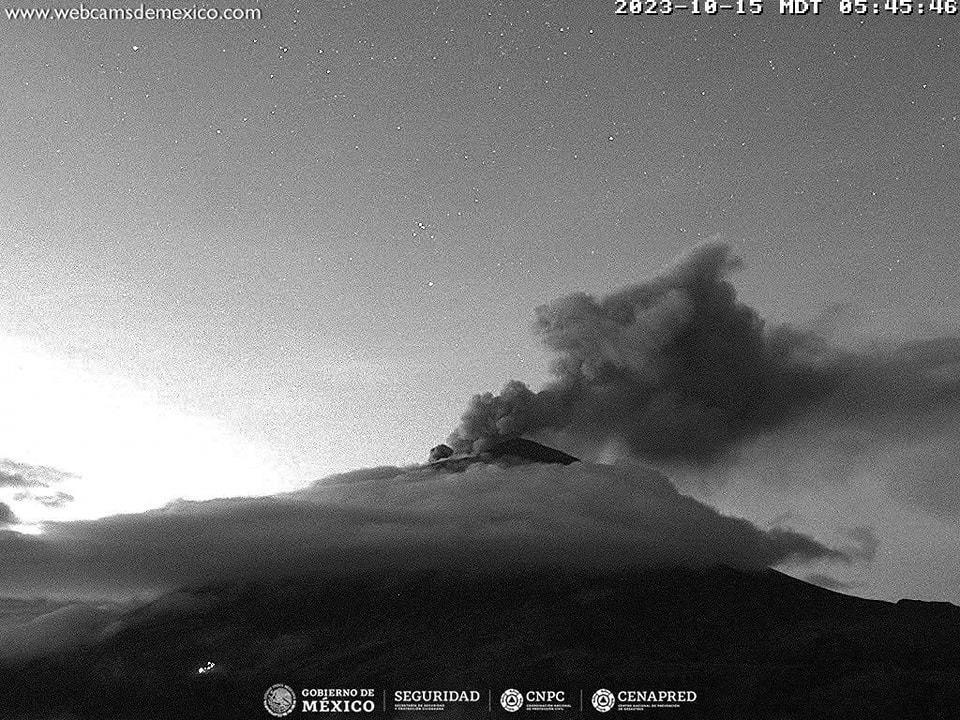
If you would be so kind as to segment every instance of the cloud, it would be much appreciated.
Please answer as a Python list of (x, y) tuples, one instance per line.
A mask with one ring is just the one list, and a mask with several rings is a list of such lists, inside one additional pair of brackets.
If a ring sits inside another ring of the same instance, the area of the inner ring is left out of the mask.
[(960, 425), (960, 337), (945, 337), (850, 350), (824, 327), (766, 324), (757, 311), (740, 301), (730, 277), (742, 264), (726, 244), (714, 243), (699, 247), (656, 276), (600, 298), (577, 292), (536, 308), (535, 329), (545, 347), (554, 352), (553, 379), (537, 392), (518, 381), (510, 381), (499, 394), (474, 395), (448, 443), (459, 452), (477, 451), (505, 437), (525, 435), (595, 458), (609, 445), (664, 467), (700, 468), (709, 481), (717, 476), (708, 469), (737, 463), (742, 453), (759, 444), (776, 444), (778, 453), (791, 452), (793, 437), (800, 437), (799, 450), (816, 458), (824, 435), (837, 446), (825, 457), (833, 466), (822, 470), (842, 476), (852, 466), (879, 459), (893, 448), (910, 448), (934, 434), (936, 448), (924, 448), (905, 479), (907, 500), (952, 513), (960, 511), (960, 487), (955, 470), (960, 453), (956, 430)]
[(745, 520), (726, 516), (681, 493), (662, 475), (644, 468), (578, 463), (570, 466), (536, 465), (505, 467), (477, 464), (458, 474), (419, 468), (373, 468), (327, 478), (302, 491), (285, 495), (192, 502), (179, 501), (159, 510), (92, 521), (48, 523), (40, 537), (0, 531), (0, 584), (11, 594), (55, 592), (120, 597), (236, 578), (312, 573), (409, 572), (426, 569), (493, 572), (510, 567), (546, 567), (575, 573), (660, 565), (762, 567), (814, 559), (847, 560), (845, 555), (797, 532), (781, 529), (763, 531)]
[(48, 508), (60, 508), (72, 503), (75, 499), (73, 495), (62, 491), (57, 491), (50, 493), (37, 493), (30, 491), (25, 491), (15, 494), (14, 499), (21, 502), (33, 502), (44, 506)]
[(22, 463), (6, 459), (0, 459), (0, 487), (29, 488), (39, 487), (44, 488), (73, 476), (69, 473), (45, 466)]
[(35, 480), (30, 479), (16, 473), (12, 473), (0, 471), (0, 487), (31, 487), (41, 484)]
[(0, 502), (0, 525), (8, 525), (17, 523), (17, 519), (16, 516), (7, 504)]
[[(7, 459), (0, 459), (0, 489), (14, 489), (19, 491), (13, 494), (13, 500), (17, 502), (31, 502), (49, 508), (61, 508), (74, 501), (74, 496), (64, 491), (51, 489), (54, 485), (64, 480), (75, 476), (47, 466), (33, 465), (17, 462)], [(0, 509), (0, 524), (15, 524), (16, 520), (3, 521), (4, 511)], [(14, 517), (10, 507), (0, 503), (0, 508), (4, 509), (7, 515)]]

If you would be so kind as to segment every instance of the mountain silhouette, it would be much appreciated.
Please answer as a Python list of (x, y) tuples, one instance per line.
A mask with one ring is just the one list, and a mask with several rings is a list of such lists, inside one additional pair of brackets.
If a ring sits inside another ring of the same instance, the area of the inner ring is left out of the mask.
[(498, 463), (516, 465), (534, 463), (569, 465), (579, 461), (579, 458), (532, 440), (520, 437), (513, 437), (496, 442), (480, 452), (469, 454), (455, 454), (449, 446), (442, 444), (431, 449), (429, 466), (448, 471), (459, 471), (474, 463)]
[[(673, 568), (637, 569), (611, 575), (578, 577), (519, 567), (495, 576), (471, 571), (334, 577), (321, 573), (182, 589), (128, 614), (112, 636), (92, 646), (0, 669), (0, 715), (5, 718), (264, 718), (263, 691), (277, 682), (296, 688), (477, 688), (498, 696), (506, 687), (581, 688), (587, 698), (596, 688), (679, 689), (696, 691), (697, 699), (681, 708), (651, 709), (644, 716), (746, 719), (853, 718), (953, 718), (960, 705), (960, 608), (947, 603), (870, 601), (824, 589), (773, 571), (749, 572), (722, 567), (700, 570)], [(485, 702), (479, 717), (489, 717)]]

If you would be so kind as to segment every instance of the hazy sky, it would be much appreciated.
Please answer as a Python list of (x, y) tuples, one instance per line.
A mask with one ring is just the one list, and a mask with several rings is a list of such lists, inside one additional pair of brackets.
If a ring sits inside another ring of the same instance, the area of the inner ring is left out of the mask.
[[(78, 475), (66, 485), (77, 500), (61, 512), (90, 515), (159, 504), (171, 498), (273, 492), (348, 467), (418, 461), (452, 429), (469, 395), (516, 377), (537, 385), (546, 377), (547, 357), (529, 331), (534, 306), (576, 289), (602, 293), (651, 274), (677, 254), (718, 233), (747, 261), (736, 282), (744, 298), (773, 320), (811, 320), (844, 303), (841, 321), (859, 339), (951, 334), (960, 324), (958, 221), (960, 101), (955, 17), (842, 17), (831, 7), (820, 17), (742, 16), (617, 17), (612, 3), (471, 3), (431, 2), (269, 3), (260, 22), (0, 22), (0, 241), (8, 264), (0, 282), (0, 386), (7, 404), (0, 427), (0, 457)], [(895, 566), (916, 549), (956, 532), (951, 522), (920, 516), (894, 558), (880, 593), (919, 585)], [(768, 522), (782, 500), (730, 493), (728, 509)], [(825, 521), (840, 500), (817, 510), (816, 498), (806, 506), (811, 527)], [(12, 506), (26, 520), (43, 517), (51, 508), (26, 501)], [(950, 578), (928, 581), (917, 594), (945, 594)], [(881, 527), (888, 506), (861, 521)]]

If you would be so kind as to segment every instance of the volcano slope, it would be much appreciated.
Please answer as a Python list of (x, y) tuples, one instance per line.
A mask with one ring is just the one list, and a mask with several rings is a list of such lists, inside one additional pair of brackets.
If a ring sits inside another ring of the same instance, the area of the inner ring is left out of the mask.
[(601, 576), (531, 574), (520, 568), (498, 576), (432, 573), (352, 576), (297, 576), (183, 589), (128, 614), (109, 638), (89, 647), (4, 666), (0, 672), (0, 714), (6, 718), (269, 718), (263, 707), (263, 690), (279, 681), (296, 688), (372, 687), (378, 691), (404, 688), (491, 688), (495, 699), (507, 687), (581, 688), (585, 697), (596, 688), (691, 689), (698, 700), (683, 707), (648, 711), (666, 717), (738, 718), (949, 718), (960, 708), (960, 609), (950, 604), (909, 601), (891, 603), (848, 596), (799, 581), (772, 570), (749, 572), (721, 567), (697, 570), (662, 567)]

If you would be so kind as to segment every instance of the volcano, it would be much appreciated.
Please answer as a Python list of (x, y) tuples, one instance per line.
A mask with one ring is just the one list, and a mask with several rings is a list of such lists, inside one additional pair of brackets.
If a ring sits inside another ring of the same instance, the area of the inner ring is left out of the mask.
[[(508, 575), (433, 573), (339, 577), (316, 574), (182, 589), (126, 616), (112, 636), (86, 648), (4, 667), (0, 673), (0, 714), (5, 718), (265, 718), (263, 691), (279, 682), (293, 688), (377, 688), (377, 717), (417, 717), (416, 713), (392, 711), (388, 700), (397, 688), (473, 688), (483, 692), (483, 707), (462, 717), (507, 717), (495, 700), (507, 688), (567, 688), (570, 697), (589, 697), (597, 688), (693, 690), (697, 699), (679, 708), (649, 709), (643, 717), (732, 719), (948, 718), (960, 707), (960, 608), (946, 603), (868, 601), (814, 586), (772, 570), (748, 572), (718, 567), (710, 569), (657, 568), (600, 576), (571, 577), (519, 569)], [(587, 704), (562, 716), (600, 716)], [(488, 712), (487, 690), (494, 699)]]
[(474, 463), (497, 463), (513, 465), (535, 463), (568, 465), (580, 461), (578, 458), (556, 449), (522, 437), (513, 437), (496, 442), (479, 453), (456, 455), (450, 447), (442, 444), (433, 448), (430, 453), (429, 466), (448, 471), (459, 471)]

